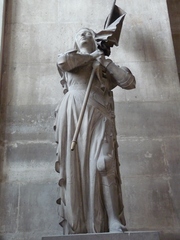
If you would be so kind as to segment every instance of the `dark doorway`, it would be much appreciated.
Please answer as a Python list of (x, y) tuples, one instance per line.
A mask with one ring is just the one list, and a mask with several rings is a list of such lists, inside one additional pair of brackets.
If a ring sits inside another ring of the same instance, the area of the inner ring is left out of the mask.
[(180, 0), (167, 0), (167, 4), (169, 13), (169, 16), (171, 28), (173, 42), (174, 46), (175, 54), (177, 65), (179, 77), (180, 80)]

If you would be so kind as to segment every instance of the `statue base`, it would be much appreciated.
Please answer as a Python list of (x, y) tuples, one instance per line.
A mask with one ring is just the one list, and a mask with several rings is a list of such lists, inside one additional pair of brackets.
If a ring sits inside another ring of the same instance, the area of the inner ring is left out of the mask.
[(129, 232), (121, 233), (112, 233), (106, 232), (108, 233), (89, 234), (77, 234), (69, 235), (55, 236), (43, 237), (42, 240), (93, 240), (110, 240), (108, 239), (115, 240), (160, 240), (159, 233), (160, 232), (148, 231), (131, 231), (133, 232), (127, 231)]

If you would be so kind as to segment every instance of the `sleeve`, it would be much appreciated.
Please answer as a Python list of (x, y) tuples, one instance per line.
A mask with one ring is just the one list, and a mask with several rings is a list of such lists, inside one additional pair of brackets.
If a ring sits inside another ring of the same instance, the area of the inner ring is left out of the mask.
[(86, 64), (92, 60), (93, 60), (93, 57), (91, 55), (87, 54), (81, 54), (74, 50), (75, 51), (67, 52), (68, 53), (58, 55), (58, 60), (57, 64), (58, 68), (59, 69), (63, 71), (68, 71), (66, 72), (76, 69), (78, 67), (86, 65)]
[(120, 86), (122, 88), (127, 90), (134, 89), (136, 86), (136, 81), (134, 76), (128, 68), (123, 66), (121, 67), (118, 66), (111, 61), (110, 61), (106, 68), (110, 75), (112, 80), (112, 85), (116, 86)]
[(62, 71), (59, 67), (58, 70), (60, 77), (60, 82), (61, 84), (63, 89), (63, 93), (66, 94), (68, 92), (68, 88), (65, 75), (65, 73), (66, 72)]

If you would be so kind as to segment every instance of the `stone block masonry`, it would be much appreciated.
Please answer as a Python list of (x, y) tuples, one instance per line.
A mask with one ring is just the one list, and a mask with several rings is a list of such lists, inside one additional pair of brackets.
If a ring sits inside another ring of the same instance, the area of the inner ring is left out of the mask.
[[(63, 233), (59, 225), (58, 207), (55, 202), (58, 197), (58, 176), (54, 169), (56, 147), (53, 134), (54, 110), (57, 102), (61, 100), (63, 95), (56, 66), (57, 55), (73, 47), (75, 33), (82, 27), (89, 27), (97, 31), (101, 30), (113, 1), (109, 0), (42, 0), (7, 0), (6, 14), (3, 63), (1, 83), (0, 130), (0, 240), (40, 240), (44, 236), (58, 236)], [(180, 240), (180, 194), (179, 190), (180, 174), (179, 168), (180, 144), (180, 107), (180, 89), (166, 0), (133, 0), (117, 0), (117, 5), (127, 12), (123, 26), (119, 47), (114, 47), (110, 57), (119, 65), (128, 66), (136, 77), (138, 87), (133, 91), (125, 91), (115, 87), (114, 91), (117, 132), (119, 147), (120, 168), (122, 179), (123, 196), (127, 228), (134, 231), (160, 231), (161, 240)], [(173, 4), (177, 1), (168, 1), (174, 10)]]

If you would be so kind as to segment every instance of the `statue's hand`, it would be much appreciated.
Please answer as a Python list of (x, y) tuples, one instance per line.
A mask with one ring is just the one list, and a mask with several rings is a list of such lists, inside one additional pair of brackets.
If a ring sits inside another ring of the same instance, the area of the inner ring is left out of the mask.
[(98, 49), (97, 50), (90, 54), (94, 59), (96, 59), (101, 56), (104, 55), (103, 51), (102, 51)]

